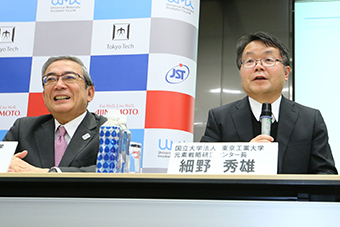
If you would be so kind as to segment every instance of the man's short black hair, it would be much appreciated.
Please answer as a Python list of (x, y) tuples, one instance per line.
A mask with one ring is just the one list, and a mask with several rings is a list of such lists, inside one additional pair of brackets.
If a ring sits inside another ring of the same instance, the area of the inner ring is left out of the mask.
[(248, 35), (242, 36), (239, 40), (236, 46), (237, 48), (237, 57), (236, 62), (239, 69), (241, 68), (241, 63), (243, 52), (245, 48), (250, 42), (258, 40), (261, 41), (267, 46), (278, 48), (283, 61), (285, 66), (289, 66), (289, 52), (287, 47), (278, 39), (274, 36), (270, 34), (265, 32), (260, 31), (258, 32), (252, 33)]

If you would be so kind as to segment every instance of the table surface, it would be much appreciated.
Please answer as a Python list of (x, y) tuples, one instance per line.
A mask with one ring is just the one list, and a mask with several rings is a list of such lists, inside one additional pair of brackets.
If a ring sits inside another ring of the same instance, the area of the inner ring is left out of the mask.
[(46, 178), (44, 177), (53, 178), (101, 178), (99, 179), (108, 178), (125, 178), (129, 179), (133, 178), (142, 179), (203, 179), (224, 179), (228, 180), (232, 179), (247, 180), (305, 180), (336, 181), (340, 181), (340, 175), (329, 175), (313, 174), (303, 175), (295, 174), (261, 175), (249, 175), (215, 174), (177, 174), (155, 173), (143, 173), (139, 174), (135, 173), (128, 174), (124, 173), (66, 173), (0, 173), (0, 178), (20, 178), (24, 177), (33, 178)]
[(143, 174), (113, 174), (91, 173), (0, 173), (0, 196), (7, 197), (75, 197), (98, 198), (121, 198), (162, 199), (203, 199), (226, 200), (267, 200), (320, 201), (329, 201), (336, 202), (340, 201), (340, 176), (336, 175), (219, 175), (170, 174), (141, 173)]

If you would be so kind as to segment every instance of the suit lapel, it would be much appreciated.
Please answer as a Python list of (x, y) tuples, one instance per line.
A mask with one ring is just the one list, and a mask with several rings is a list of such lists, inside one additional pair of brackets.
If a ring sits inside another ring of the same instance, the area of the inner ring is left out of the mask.
[(253, 137), (253, 133), (251, 117), (252, 112), (249, 105), (248, 96), (247, 96), (241, 100), (235, 107), (235, 111), (231, 114), (236, 131), (239, 138), (239, 141), (245, 141), (249, 142)]
[(294, 106), (294, 103), (290, 101), (283, 96), (282, 95), (282, 99), (280, 107), (280, 111), (277, 135), (277, 141), (279, 144), (279, 152), (278, 156), (279, 162), (279, 172), (281, 172), (282, 164), (283, 157), (287, 148), (290, 139), (298, 117), (299, 113)]
[(88, 112), (87, 112), (86, 116), (78, 127), (70, 142), (60, 163), (60, 166), (69, 166), (74, 159), (77, 155), (79, 153), (84, 149), (93, 138), (97, 131), (98, 130), (95, 118)]
[(51, 119), (46, 122), (40, 126), (42, 127), (35, 131), (35, 138), (37, 150), (37, 154), (39, 157), (40, 162), (42, 167), (47, 167), (54, 166), (54, 119), (51, 115)]

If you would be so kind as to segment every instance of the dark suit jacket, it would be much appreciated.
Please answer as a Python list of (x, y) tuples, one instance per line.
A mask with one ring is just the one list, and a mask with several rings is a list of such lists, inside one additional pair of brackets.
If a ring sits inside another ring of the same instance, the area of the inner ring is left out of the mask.
[[(337, 174), (334, 161), (328, 141), (328, 135), (326, 126), (319, 110), (313, 109), (299, 104), (289, 100), (282, 96), (277, 132), (277, 138), (274, 140), (279, 143), (278, 164), (278, 173), (283, 174), (315, 174), (320, 173)], [(252, 113), (247, 96), (244, 99), (219, 107), (210, 110), (205, 133), (200, 142), (248, 142), (254, 137), (252, 127)]]
[[(44, 115), (37, 117), (26, 117), (17, 119), (5, 136), (3, 140), (6, 141), (18, 141), (18, 145), (15, 154), (27, 149), (28, 155), (23, 159), (27, 162), (37, 167), (48, 168), (54, 166), (54, 133), (55, 127), (53, 115)], [(78, 127), (70, 142), (60, 163), (59, 168), (64, 172), (78, 172), (83, 171), (90, 172), (94, 172), (99, 148), (99, 130), (101, 125), (106, 121), (106, 117), (99, 116), (93, 113), (87, 112), (86, 116)], [(84, 140), (82, 136), (88, 133), (90, 137)]]

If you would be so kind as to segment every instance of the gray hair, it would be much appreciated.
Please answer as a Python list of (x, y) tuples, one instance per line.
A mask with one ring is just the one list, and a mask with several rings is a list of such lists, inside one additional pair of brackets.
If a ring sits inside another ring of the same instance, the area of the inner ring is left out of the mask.
[[(44, 64), (42, 68), (42, 77), (44, 76), (47, 69), (52, 63), (61, 60), (69, 60), (77, 63), (81, 66), (83, 75), (85, 80), (86, 88), (89, 86), (94, 86), (94, 84), (90, 76), (89, 72), (83, 63), (78, 57), (72, 56), (59, 56), (57, 57), (50, 57)], [(43, 86), (44, 88), (44, 84), (43, 82)]]

